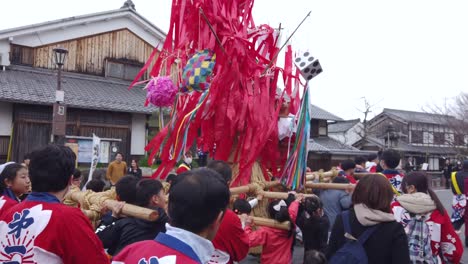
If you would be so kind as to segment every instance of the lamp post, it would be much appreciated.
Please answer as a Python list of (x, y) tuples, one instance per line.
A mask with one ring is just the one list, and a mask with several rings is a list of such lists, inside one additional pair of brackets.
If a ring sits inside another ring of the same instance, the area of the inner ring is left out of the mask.
[(64, 103), (64, 92), (61, 86), (61, 78), (62, 68), (65, 62), (66, 57), (68, 53), (68, 50), (62, 47), (58, 47), (53, 49), (54, 55), (54, 61), (58, 68), (57, 82), (57, 86), (55, 100), (53, 107), (53, 118), (52, 129), (51, 142), (55, 142), (58, 144), (64, 144), (64, 137), (66, 133), (66, 106)]

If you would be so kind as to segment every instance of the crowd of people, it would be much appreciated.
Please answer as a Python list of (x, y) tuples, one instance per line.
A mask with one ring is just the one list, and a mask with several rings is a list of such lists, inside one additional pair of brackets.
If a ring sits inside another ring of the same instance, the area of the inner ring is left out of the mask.
[[(251, 210), (263, 199), (261, 195), (249, 198), (232, 200), (229, 189), (232, 177), (231, 167), (223, 161), (209, 161), (205, 168), (192, 169), (191, 156), (187, 152), (177, 174), (168, 179), (170, 186), (167, 194), (160, 180), (143, 178), (136, 160), (132, 160), (128, 168), (120, 152), (109, 166), (106, 176), (115, 192), (118, 202), (109, 204), (102, 209), (102, 219), (95, 229), (79, 208), (64, 205), (63, 201), (70, 188), (79, 188), (84, 180), (75, 166), (76, 155), (66, 146), (50, 145), (30, 153), (27, 164), (9, 163), (0, 166), (0, 263), (112, 263), (116, 264), (193, 263), (237, 263), (245, 259), (252, 247), (261, 246), (260, 263), (292, 264), (294, 250), (302, 244), (304, 248), (303, 263), (460, 263), (463, 252), (463, 246), (453, 221), (430, 186), (427, 176), (422, 172), (411, 172), (405, 176), (398, 168), (401, 157), (397, 151), (387, 149), (379, 156), (361, 157), (340, 163), (340, 175), (333, 179), (333, 183), (354, 183), (354, 188), (322, 190), (306, 197), (302, 193), (289, 192), (287, 199), (273, 199), (268, 201), (267, 212), (269, 217), (279, 222), (289, 222), (288, 230), (256, 225)], [(154, 210), (159, 214), (156, 222), (123, 215), (122, 210), (126, 203)], [(454, 175), (454, 194), (461, 195), (468, 189), (463, 182), (468, 174), (468, 160), (459, 175)], [(89, 189), (101, 192), (104, 188), (104, 181), (94, 179), (85, 185)], [(361, 178), (355, 177), (355, 172), (378, 172)]]

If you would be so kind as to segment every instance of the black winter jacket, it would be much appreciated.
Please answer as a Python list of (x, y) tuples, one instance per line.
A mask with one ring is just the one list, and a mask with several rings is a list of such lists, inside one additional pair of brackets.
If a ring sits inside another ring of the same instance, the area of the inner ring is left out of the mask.
[[(367, 254), (369, 264), (410, 264), (407, 236), (402, 225), (394, 221), (392, 222), (388, 222), (380, 223), (379, 226), (364, 244), (364, 248)], [(346, 242), (342, 216), (341, 214), (337, 216), (331, 234), (327, 254), (327, 258), (330, 259)], [(354, 209), (350, 209), (350, 218), (352, 234), (353, 237), (358, 238), (368, 227), (361, 225), (358, 221)]]
[(103, 221), (96, 231), (97, 235), (103, 243), (104, 248), (106, 248), (108, 254), (113, 256), (119, 253), (124, 247), (133, 243), (145, 240), (153, 240), (159, 232), (166, 232), (165, 225), (169, 218), (162, 208), (154, 208), (159, 212), (159, 217), (157, 221), (153, 222), (148, 221), (131, 217), (120, 218), (120, 219), (113, 218), (111, 222), (107, 222)]

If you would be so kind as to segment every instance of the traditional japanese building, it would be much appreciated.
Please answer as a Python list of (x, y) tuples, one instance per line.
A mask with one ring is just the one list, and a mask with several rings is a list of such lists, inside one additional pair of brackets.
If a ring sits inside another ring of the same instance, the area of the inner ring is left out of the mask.
[(451, 124), (457, 123), (455, 117), (430, 113), (389, 109), (385, 108), (380, 114), (376, 116), (368, 122), (368, 130), (367, 137), (356, 142), (354, 146), (364, 150), (371, 150), (388, 148), (392, 148), (401, 152), (403, 158), (402, 163), (402, 168), (420, 169), (423, 163), (427, 163), (429, 171), (438, 171), (442, 169), (446, 159), (456, 159), (459, 148), (466, 148), (468, 145), (468, 133), (464, 134), (457, 133)]
[(76, 148), (79, 162), (89, 162), (87, 153), (93, 133), (101, 138), (101, 162), (106, 163), (111, 160), (117, 151), (123, 152), (126, 157), (144, 155), (144, 147), (147, 143), (148, 119), (155, 109), (151, 107), (144, 107), (146, 92), (139, 87), (128, 90), (130, 84), (157, 46), (165, 40), (165, 33), (146, 19), (137, 13), (131, 1), (127, 1), (123, 7), (115, 10), (68, 18), (0, 31), (0, 162), (5, 161), (8, 155), (10, 160), (22, 161), (23, 155), (38, 147), (48, 144), (51, 140), (53, 105), (56, 101), (57, 77), (57, 66), (54, 61), (54, 48), (61, 46), (69, 50), (63, 67), (62, 80), (66, 121), (65, 141)]
[(309, 142), (309, 146), (308, 165), (313, 171), (321, 169), (328, 170), (333, 166), (337, 166), (341, 162), (348, 159), (354, 160), (355, 157), (360, 156), (366, 156), (372, 153), (377, 153), (374, 151), (370, 151), (360, 150), (348, 144), (342, 142), (330, 136), (330, 128), (336, 124), (344, 121), (343, 119), (329, 112), (314, 105), (311, 106), (311, 138)]

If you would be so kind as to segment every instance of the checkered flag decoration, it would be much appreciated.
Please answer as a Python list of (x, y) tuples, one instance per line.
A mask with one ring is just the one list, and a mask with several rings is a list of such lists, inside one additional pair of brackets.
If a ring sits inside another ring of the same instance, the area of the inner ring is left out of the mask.
[(309, 81), (310, 80), (315, 77), (323, 71), (323, 70), (318, 59), (314, 58), (309, 52), (305, 52), (295, 59), (295, 64), (297, 68), (299, 68), (301, 74), (303, 78)]
[(202, 92), (208, 90), (210, 85), (211, 77), (215, 65), (216, 55), (211, 51), (206, 49), (197, 52), (188, 60), (187, 64), (184, 68), (182, 77), (181, 88), (180, 86), (181, 92), (185, 93), (194, 91)]

